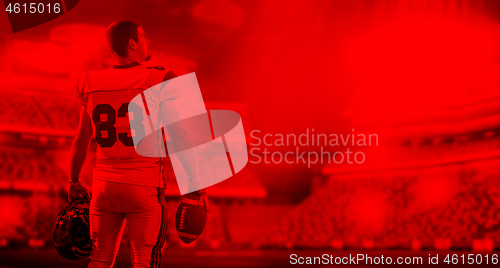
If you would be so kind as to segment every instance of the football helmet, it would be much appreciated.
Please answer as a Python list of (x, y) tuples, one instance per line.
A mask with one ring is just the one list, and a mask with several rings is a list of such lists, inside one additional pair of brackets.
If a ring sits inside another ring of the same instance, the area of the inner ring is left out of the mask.
[(58, 253), (63, 257), (70, 260), (78, 260), (89, 256), (91, 252), (93, 243), (91, 239), (89, 213), (90, 199), (86, 198), (79, 198), (73, 200), (67, 204), (65, 208), (59, 212), (57, 222), (55, 223), (53, 235), (53, 243)]

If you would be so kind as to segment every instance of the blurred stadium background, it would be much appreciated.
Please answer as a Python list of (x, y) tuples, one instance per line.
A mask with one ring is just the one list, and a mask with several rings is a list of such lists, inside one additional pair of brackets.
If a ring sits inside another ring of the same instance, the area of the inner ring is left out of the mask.
[[(321, 133), (375, 133), (380, 137), (379, 146), (361, 148), (367, 159), (363, 165), (327, 164), (314, 166), (278, 164), (250, 164), (239, 174), (208, 189), (213, 207), (205, 233), (189, 247), (181, 243), (173, 225), (174, 212), (180, 199), (173, 172), (166, 166), (170, 226), (164, 264), (176, 267), (218, 267), (287, 265), (289, 252), (335, 252), (342, 254), (356, 251), (416, 254), (433, 250), (492, 251), (500, 248), (500, 34), (499, 30), (500, 3), (485, 0), (455, 1), (336, 1), (239, 2), (226, 0), (209, 1), (202, 0), (189, 2), (155, 1), (131, 3), (119, 1), (81, 1), (76, 8), (61, 18), (17, 34), (11, 34), (6, 16), (0, 16), (0, 93), (0, 267), (85, 267), (86, 261), (71, 263), (60, 258), (51, 245), (51, 232), (57, 213), (66, 203), (69, 150), (78, 121), (79, 106), (74, 91), (77, 79), (87, 71), (111, 67), (113, 62), (105, 47), (104, 28), (115, 20), (127, 18), (140, 21), (153, 44), (153, 63), (167, 66), (179, 75), (195, 71), (208, 109), (236, 110), (242, 116), (246, 133), (258, 128), (263, 133), (304, 133), (307, 127)], [(129, 267), (126, 233), (116, 267)], [(89, 154), (82, 177), (90, 190), (93, 154)], [(295, 149), (284, 146), (271, 149), (284, 152)], [(319, 147), (311, 146), (302, 150), (319, 151)], [(332, 151), (346, 149), (333, 146)]]

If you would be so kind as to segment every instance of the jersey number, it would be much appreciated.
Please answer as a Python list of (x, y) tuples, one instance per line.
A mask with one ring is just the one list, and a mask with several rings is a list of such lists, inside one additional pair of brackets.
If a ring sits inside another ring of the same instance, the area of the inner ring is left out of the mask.
[[(143, 116), (141, 107), (134, 103), (123, 103), (117, 111), (109, 104), (99, 104), (92, 110), (92, 120), (95, 126), (95, 138), (100, 147), (112, 147), (118, 139), (122, 143), (126, 146), (134, 146), (132, 137), (129, 137), (127, 133), (118, 133), (114, 126), (117, 118), (127, 118), (128, 111), (131, 111), (133, 115), (133, 119), (129, 120), (131, 132), (133, 130), (135, 136), (144, 137), (145, 133), (144, 125), (142, 124)], [(104, 138), (103, 136), (103, 131), (107, 134)]]

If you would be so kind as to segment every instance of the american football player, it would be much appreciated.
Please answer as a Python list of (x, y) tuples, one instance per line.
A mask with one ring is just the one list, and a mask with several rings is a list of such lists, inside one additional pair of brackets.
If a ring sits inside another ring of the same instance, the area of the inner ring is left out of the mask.
[[(166, 87), (162, 88), (160, 93), (161, 99), (146, 111), (139, 107), (129, 106), (131, 100), (139, 94), (144, 94), (148, 88), (176, 77), (172, 71), (160, 66), (146, 66), (141, 63), (151, 58), (150, 42), (146, 37), (141, 24), (130, 20), (123, 20), (112, 23), (107, 29), (107, 39), (110, 51), (118, 63), (111, 69), (89, 72), (77, 82), (77, 97), (83, 106), (80, 112), (80, 121), (71, 151), (71, 159), (69, 199), (88, 197), (89, 193), (79, 180), (79, 175), (85, 160), (90, 141), (94, 137), (97, 144), (95, 167), (93, 171), (92, 196), (90, 207), (90, 221), (93, 246), (88, 267), (113, 267), (125, 225), (128, 227), (133, 267), (161, 267), (163, 247), (166, 239), (167, 215), (164, 192), (165, 182), (162, 175), (161, 157), (146, 157), (136, 153), (132, 139), (132, 135), (140, 135), (142, 125), (129, 123), (150, 116), (161, 121), (178, 115), (174, 100), (181, 94), (172, 88)], [(182, 159), (182, 164), (189, 178), (191, 189), (201, 189), (195, 154)], [(189, 147), (191, 142), (185, 133), (180, 128), (168, 128), (168, 134), (171, 140)], [(198, 190), (199, 205), (204, 205), (209, 212), (209, 203), (205, 190)]]

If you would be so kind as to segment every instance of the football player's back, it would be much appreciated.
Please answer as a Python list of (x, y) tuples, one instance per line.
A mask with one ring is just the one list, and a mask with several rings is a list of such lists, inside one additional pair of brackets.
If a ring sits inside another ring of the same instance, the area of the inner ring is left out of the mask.
[[(91, 119), (95, 140), (98, 145), (96, 152), (96, 164), (93, 174), (94, 179), (110, 181), (125, 182), (148, 186), (162, 187), (160, 161), (159, 157), (145, 157), (136, 153), (132, 136), (144, 136), (145, 131), (143, 121), (147, 116), (147, 111), (130, 101), (135, 97), (158, 82), (156, 78), (160, 76), (164, 71), (134, 63), (125, 65), (119, 65), (112, 69), (90, 72), (79, 81), (77, 89), (77, 94), (82, 104), (86, 106), (86, 111)], [(143, 178), (152, 178), (145, 182)]]

